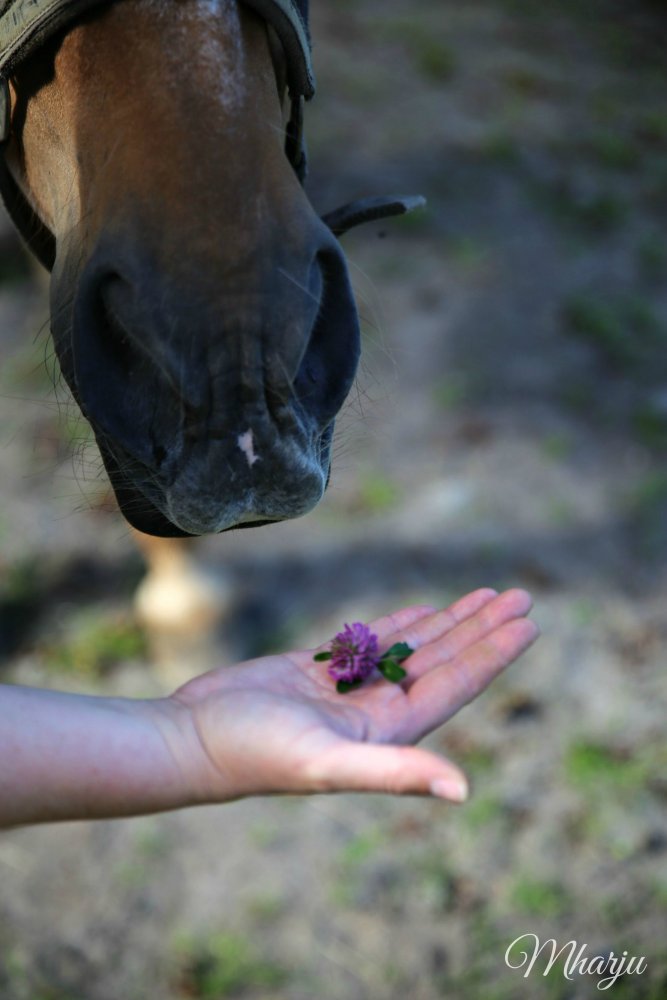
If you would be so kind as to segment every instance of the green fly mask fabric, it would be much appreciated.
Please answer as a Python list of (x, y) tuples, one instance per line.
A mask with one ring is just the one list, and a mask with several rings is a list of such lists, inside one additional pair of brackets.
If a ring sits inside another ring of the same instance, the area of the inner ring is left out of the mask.
[[(9, 214), (30, 249), (47, 269), (51, 270), (55, 261), (56, 242), (53, 234), (36, 215), (15, 182), (7, 166), (2, 148), (10, 137), (11, 121), (8, 78), (21, 61), (38, 51), (41, 44), (53, 34), (73, 23), (79, 15), (99, 4), (101, 0), (0, 0), (0, 191)], [(273, 30), (285, 52), (291, 113), (286, 132), (285, 153), (302, 183), (306, 174), (305, 140), (303, 134), (303, 106), (315, 93), (308, 19), (308, 0), (239, 0), (261, 17)], [(337, 236), (359, 224), (406, 212), (423, 204), (423, 198), (367, 198), (351, 203), (322, 218)], [(173, 0), (181, 4), (189, 0)]]

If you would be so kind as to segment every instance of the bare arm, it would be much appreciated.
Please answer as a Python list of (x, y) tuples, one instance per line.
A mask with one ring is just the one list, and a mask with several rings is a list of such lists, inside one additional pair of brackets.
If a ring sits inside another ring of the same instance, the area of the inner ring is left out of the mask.
[(260, 794), (353, 791), (430, 794), (460, 802), (468, 795), (465, 778), (457, 767), (439, 755), (412, 745), (445, 721), (488, 686), (492, 679), (536, 640), (537, 629), (527, 618), (531, 599), (521, 590), (499, 595), (485, 589), (470, 594), (441, 612), (427, 607), (407, 608), (371, 624), (383, 645), (405, 640), (416, 652), (404, 663), (409, 677), (399, 686), (374, 678), (350, 694), (338, 695), (322, 664), (314, 663), (312, 649), (268, 657), (210, 672), (188, 683), (168, 698), (145, 701), (75, 695), (0, 685), (0, 827), (67, 819), (117, 817), (150, 813)]
[(188, 757), (181, 749), (188, 726), (178, 724), (188, 712), (169, 699), (146, 701), (77, 695), (4, 685), (0, 687), (0, 827), (73, 818), (98, 818), (148, 813), (188, 806), (197, 798), (196, 773), (187, 774), (179, 767)]

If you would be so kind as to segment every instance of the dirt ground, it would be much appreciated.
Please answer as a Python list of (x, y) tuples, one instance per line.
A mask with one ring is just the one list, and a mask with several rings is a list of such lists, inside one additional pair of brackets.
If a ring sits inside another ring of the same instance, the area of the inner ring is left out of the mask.
[[(319, 93), (308, 115), (312, 198), (322, 212), (361, 194), (424, 193), (429, 211), (408, 220), (369, 227), (345, 240), (365, 325), (363, 370), (339, 426), (332, 486), (320, 508), (303, 520), (202, 541), (202, 560), (228, 581), (233, 597), (223, 643), (231, 658), (321, 641), (346, 620), (360, 620), (415, 600), (445, 602), (480, 584), (530, 588), (543, 634), (538, 646), (431, 740), (472, 774), (475, 792), (467, 806), (366, 796), (267, 799), (152, 818), (14, 831), (0, 836), (0, 997), (4, 1000), (216, 1000), (226, 997), (296, 1000), (435, 1000), (580, 1000), (599, 995), (596, 975), (524, 974), (505, 965), (506, 950), (522, 934), (588, 945), (588, 953), (644, 956), (646, 972), (620, 978), (607, 992), (616, 998), (667, 999), (667, 769), (665, 657), (667, 625), (667, 22), (664, 3), (560, 0), (423, 0), (313, 0), (313, 29)], [(124, 524), (109, 504), (95, 449), (60, 384), (54, 392), (44, 289), (4, 226), (0, 262), (0, 666), (2, 680), (73, 690), (146, 696), (156, 689), (143, 638), (132, 619), (132, 595), (142, 569)]]

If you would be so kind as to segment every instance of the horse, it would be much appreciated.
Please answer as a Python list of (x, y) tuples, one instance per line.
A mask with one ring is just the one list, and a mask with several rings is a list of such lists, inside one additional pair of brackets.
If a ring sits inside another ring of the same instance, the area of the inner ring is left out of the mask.
[(355, 224), (412, 210), (423, 202), (418, 198), (370, 198), (319, 217), (305, 192), (304, 104), (315, 92), (306, 0), (13, 0), (0, 0), (0, 193), (27, 245), (50, 272), (51, 331), (61, 370), (95, 437), (122, 514), (137, 531), (151, 536), (179, 538), (254, 526), (303, 515), (321, 500), (329, 479), (334, 421), (352, 385), (359, 358), (359, 322), (339, 236)]

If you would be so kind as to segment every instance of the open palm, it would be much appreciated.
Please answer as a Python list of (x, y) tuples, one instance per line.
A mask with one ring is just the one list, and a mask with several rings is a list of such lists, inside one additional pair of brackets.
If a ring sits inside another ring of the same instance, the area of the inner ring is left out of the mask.
[(532, 606), (529, 595), (518, 589), (499, 595), (488, 589), (473, 592), (441, 612), (429, 607), (409, 607), (369, 624), (383, 648), (403, 640), (415, 651), (403, 664), (409, 676), (399, 686), (374, 675), (359, 688), (344, 695), (338, 694), (324, 664), (313, 661), (314, 649), (257, 659), (204, 674), (179, 689), (172, 698), (187, 706), (206, 757), (205, 799), (223, 801), (251, 794), (350, 791), (431, 794), (461, 802), (467, 795), (465, 778), (456, 766), (437, 754), (411, 746), (448, 719), (487, 687), (494, 677), (528, 648), (538, 635), (537, 627), (525, 617)]

